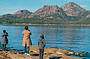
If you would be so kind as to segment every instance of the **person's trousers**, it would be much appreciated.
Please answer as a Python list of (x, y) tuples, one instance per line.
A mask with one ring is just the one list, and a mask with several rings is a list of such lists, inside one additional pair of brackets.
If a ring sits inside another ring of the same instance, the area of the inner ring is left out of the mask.
[(39, 49), (39, 54), (40, 52), (39, 56), (40, 58), (38, 59), (43, 59), (44, 51), (44, 49)]
[(29, 55), (29, 47), (26, 47), (25, 45), (25, 53), (28, 53)]
[(6, 44), (2, 44), (2, 50), (5, 50), (6, 48)]

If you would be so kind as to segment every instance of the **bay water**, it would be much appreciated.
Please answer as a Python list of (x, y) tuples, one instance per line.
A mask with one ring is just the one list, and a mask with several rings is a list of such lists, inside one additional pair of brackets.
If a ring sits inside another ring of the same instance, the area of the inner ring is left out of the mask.
[[(29, 26), (29, 28), (32, 33), (31, 38), (32, 42), (32, 46), (38, 45), (38, 40), (40, 36), (40, 35), (42, 32), (45, 36), (46, 44), (46, 48), (55, 48), (60, 49), (60, 48), (72, 51), (81, 53), (85, 53), (88, 52), (88, 56), (86, 57), (79, 57), (82, 58), (90, 59), (90, 55), (89, 57), (90, 53), (90, 27), (71, 27), (67, 26), (69, 27), (65, 26)], [(22, 33), (24, 30), (24, 26), (14, 26), (10, 25), (6, 26), (4, 25), (0, 25), (0, 43), (1, 41), (1, 35), (3, 30), (7, 30), (9, 36), (8, 37), (9, 42), (7, 46), (7, 48), (12, 49), (18, 50), (19, 52), (19, 50), (23, 51), (24, 49), (24, 47), (22, 45), (23, 36)]]

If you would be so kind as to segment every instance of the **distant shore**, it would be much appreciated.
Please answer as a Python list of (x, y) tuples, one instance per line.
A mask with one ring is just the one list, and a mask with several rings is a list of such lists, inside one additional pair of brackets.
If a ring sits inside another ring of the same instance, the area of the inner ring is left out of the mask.
[(20, 26), (18, 25), (23, 26), (27, 25), (30, 26), (77, 26), (86, 27), (90, 27), (90, 24), (32, 24), (20, 23), (22, 24), (18, 23), (14, 23), (16, 24), (0, 24), (3, 25), (15, 25)]

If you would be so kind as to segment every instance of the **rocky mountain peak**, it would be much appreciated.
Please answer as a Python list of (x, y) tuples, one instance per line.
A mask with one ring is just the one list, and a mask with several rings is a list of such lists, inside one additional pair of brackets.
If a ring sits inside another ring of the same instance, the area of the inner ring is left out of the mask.
[(28, 16), (32, 14), (32, 12), (30, 12), (27, 10), (20, 10), (18, 11), (14, 14), (13, 15), (17, 17), (23, 18), (27, 18)]
[(44, 5), (44, 8), (47, 7), (51, 8), (49, 7), (55, 7), (55, 8), (59, 6), (55, 5)]
[(23, 14), (32, 13), (27, 10), (20, 10), (15, 13), (16, 14)]
[(51, 14), (52, 13), (56, 13), (54, 12), (60, 8), (56, 5), (51, 6), (47, 5), (45, 5), (45, 6), (37, 10), (35, 13), (43, 12), (47, 14), (47, 13)]
[(81, 7), (73, 2), (69, 2), (71, 3), (68, 3), (61, 7), (65, 12), (68, 16), (76, 16), (80, 15), (84, 12), (87, 11)]
[(47, 17), (53, 15), (59, 15), (59, 16), (63, 14), (64, 13), (63, 10), (56, 5), (51, 5), (53, 6), (50, 5), (47, 5), (43, 6), (43, 7), (39, 9), (34, 13), (30, 16), (29, 17), (37, 16), (42, 17)]
[(77, 4), (73, 2), (66, 3), (69, 5), (76, 5), (79, 6)]

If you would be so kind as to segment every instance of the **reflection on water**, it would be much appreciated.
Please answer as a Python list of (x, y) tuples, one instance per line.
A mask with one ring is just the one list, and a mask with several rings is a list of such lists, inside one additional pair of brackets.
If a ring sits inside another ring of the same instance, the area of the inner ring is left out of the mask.
[[(33, 46), (38, 44), (37, 43), (37, 42), (40, 35), (40, 33), (44, 33), (45, 34), (45, 38), (47, 43), (46, 47), (48, 48), (52, 47), (53, 48), (61, 48), (69, 50), (80, 51), (85, 51), (90, 52), (90, 47), (89, 49), (90, 45), (90, 28), (84, 27), (61, 27), (57, 26), (59, 27), (55, 26), (57, 27), (42, 26), (29, 26), (30, 31), (32, 32), (32, 36), (31, 36), (33, 44)], [(9, 38), (8, 36), (9, 40), (8, 48), (9, 47), (11, 47), (11, 49), (19, 49), (17, 50), (23, 49), (21, 50), (25, 49), (22, 47), (22, 41), (23, 37), (22, 33), (24, 29), (24, 26), (4, 26), (0, 25), (0, 34), (1, 34), (3, 29), (6, 29), (9, 34)], [(0, 38), (1, 40), (1, 36)]]

